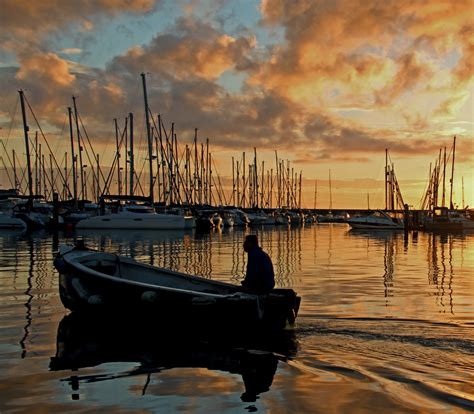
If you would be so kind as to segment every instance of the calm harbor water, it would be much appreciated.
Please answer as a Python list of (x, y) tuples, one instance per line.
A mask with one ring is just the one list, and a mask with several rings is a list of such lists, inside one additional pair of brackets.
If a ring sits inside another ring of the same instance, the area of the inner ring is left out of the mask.
[(93, 322), (74, 319), (59, 301), (58, 276), (52, 265), (57, 245), (83, 238), (90, 247), (132, 256), (143, 262), (238, 284), (244, 275), (246, 258), (241, 244), (249, 230), (230, 229), (203, 235), (192, 232), (94, 231), (59, 235), (56, 239), (49, 233), (0, 233), (0, 413), (47, 412), (115, 412), (119, 413), (196, 412), (346, 413), (385, 412), (426, 413), (474, 411), (474, 234), (446, 234), (387, 232), (354, 232), (343, 224), (322, 224), (307, 227), (252, 229), (273, 259), (278, 286), (293, 288), (303, 297), (295, 335), (277, 343), (220, 346), (181, 335), (165, 335), (151, 339), (133, 327), (96, 326)]

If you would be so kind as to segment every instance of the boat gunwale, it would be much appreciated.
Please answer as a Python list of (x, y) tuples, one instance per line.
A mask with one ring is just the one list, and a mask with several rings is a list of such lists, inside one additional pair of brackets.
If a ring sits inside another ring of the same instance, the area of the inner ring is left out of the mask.
[[(233, 293), (222, 294), (218, 294), (187, 289), (174, 288), (161, 285), (155, 285), (148, 283), (127, 279), (97, 271), (89, 267), (74, 259), (81, 258), (85, 259), (89, 256), (100, 254), (106, 256), (111, 256), (126, 261), (135, 266), (147, 268), (153, 270), (158, 269), (166, 273), (183, 278), (189, 278), (205, 282), (208, 284), (215, 284), (225, 287), (238, 289), (238, 286), (223, 282), (213, 281), (197, 276), (173, 271), (138, 262), (133, 259), (106, 252), (88, 252), (84, 251), (85, 254), (77, 254), (78, 250), (73, 250), (61, 256), (68, 265), (87, 274), (107, 280), (123, 284), (155, 289), (159, 289), (164, 291), (185, 294), (191, 296), (197, 296), (222, 299), (234, 297), (238, 294), (242, 298), (257, 299), (258, 295), (237, 291)], [(74, 256), (68, 258), (68, 255)]]

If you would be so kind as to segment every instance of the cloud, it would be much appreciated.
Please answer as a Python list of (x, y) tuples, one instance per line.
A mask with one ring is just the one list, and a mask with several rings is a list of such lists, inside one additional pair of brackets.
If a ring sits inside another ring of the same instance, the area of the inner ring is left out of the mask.
[(426, 64), (422, 63), (416, 52), (413, 52), (402, 55), (398, 60), (398, 70), (392, 82), (388, 84), (381, 90), (375, 92), (377, 104), (385, 105), (389, 104), (405, 93), (413, 93), (416, 89), (417, 85), (422, 84), (429, 80), (433, 72)]
[[(7, 112), (13, 107), (17, 89), (24, 88), (39, 118), (58, 130), (62, 128), (72, 94), (76, 96), (81, 116), (95, 143), (106, 143), (113, 133), (113, 118), (124, 118), (132, 110), (138, 125), (143, 122), (143, 102), (140, 73), (146, 71), (150, 107), (155, 115), (161, 113), (167, 125), (174, 121), (180, 142), (192, 142), (194, 128), (199, 128), (199, 139), (210, 138), (213, 149), (276, 149), (294, 154), (298, 164), (317, 161), (364, 162), (387, 148), (392, 152), (412, 156), (437, 151), (429, 111), (403, 100), (413, 91), (420, 93), (429, 86), (433, 94), (444, 93), (445, 101), (439, 99), (439, 112), (455, 112), (458, 107), (447, 92), (448, 84), (435, 88), (430, 82), (438, 64), (436, 59), (426, 59), (428, 46), (445, 50), (450, 44), (432, 41), (424, 34), (422, 50), (413, 50), (413, 42), (405, 39), (405, 30), (420, 38), (416, 11), (401, 13), (398, 8), (408, 7), (410, 2), (368, 2), (356, 7), (354, 2), (286, 2), (263, 1), (263, 23), (285, 27), (286, 43), (263, 51), (253, 35), (246, 31), (231, 35), (224, 30), (190, 15), (178, 18), (166, 31), (158, 33), (148, 44), (136, 45), (113, 59), (102, 69), (84, 67), (52, 52), (39, 49), (32, 53), (18, 52), (19, 68), (1, 70), (0, 85), (8, 98), (0, 101), (0, 111)], [(244, 83), (240, 93), (231, 93), (218, 80), (227, 70), (244, 75)], [(99, 14), (110, 16), (120, 12), (115, 1), (98, 2)], [(363, 113), (359, 118), (348, 118), (330, 107), (353, 109)], [(152, 2), (129, 2), (139, 12), (153, 6)], [(363, 121), (376, 119), (377, 114), (383, 120), (378, 126)], [(90, 9), (82, 14), (92, 21), (97, 17)], [(392, 124), (386, 122), (385, 116), (391, 108)], [(60, 27), (68, 17), (67, 13), (54, 27)], [(460, 69), (461, 56), (455, 70)], [(379, 111), (383, 103), (386, 112)]]
[(132, 73), (136, 73), (144, 70), (161, 74), (181, 80), (197, 77), (215, 81), (223, 72), (230, 69), (245, 70), (251, 65), (249, 55), (255, 46), (255, 38), (251, 36), (243, 36), (236, 38), (216, 30), (210, 25), (191, 17), (178, 18), (172, 31), (164, 34), (159, 34), (146, 46), (132, 48), (124, 55), (115, 58), (109, 65), (109, 70), (127, 71)]
[[(454, 50), (461, 56), (453, 70), (448, 73), (451, 80), (450, 90), (456, 93), (472, 80), (473, 73), (474, 51), (472, 31), (472, 0), (459, 1), (454, 5), (450, 2), (414, 2), (405, 0), (381, 2), (375, 1), (360, 2), (324, 0), (316, 2), (309, 0), (264, 0), (261, 5), (262, 24), (269, 27), (282, 26), (285, 31), (285, 43), (273, 48), (271, 58), (261, 64), (260, 71), (253, 77), (253, 82), (284, 95), (297, 102), (320, 108), (345, 105), (368, 108), (410, 106), (410, 94), (422, 93), (426, 89), (430, 89), (438, 71), (444, 68)], [(447, 90), (439, 90), (439, 94), (446, 94)]]
[(158, 0), (112, 0), (78, 1), (44, 0), (39, 1), (17, 0), (3, 0), (1, 4), (0, 23), (2, 30), (0, 34), (0, 47), (11, 50), (21, 50), (41, 47), (45, 36), (60, 31), (67, 31), (71, 27), (78, 25), (84, 30), (91, 30), (93, 26), (93, 21), (105, 17), (112, 17), (122, 13), (144, 13), (152, 11), (157, 6)]
[(70, 73), (67, 62), (63, 60), (53, 53), (47, 53), (45, 54), (38, 54), (31, 56), (27, 55), (20, 58), (20, 69), (16, 75), (17, 79), (22, 80), (28, 79), (29, 82), (40, 82), (50, 84), (53, 88), (55, 85), (64, 87), (71, 85), (75, 79), (74, 75)]
[(82, 53), (82, 49), (80, 48), (65, 48), (61, 50), (60, 53), (68, 55), (73, 55), (80, 54)]

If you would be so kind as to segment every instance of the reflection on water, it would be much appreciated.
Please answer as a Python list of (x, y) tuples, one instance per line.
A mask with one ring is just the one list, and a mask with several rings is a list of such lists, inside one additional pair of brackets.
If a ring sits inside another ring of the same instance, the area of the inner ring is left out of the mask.
[(245, 276), (246, 266), (246, 255), (242, 247), (245, 236), (251, 232), (258, 235), (260, 244), (270, 255), (273, 259), (275, 275), (279, 287), (290, 287), (294, 284), (291, 279), (293, 274), (301, 271), (302, 253), (302, 228), (280, 228), (269, 230), (263, 227), (249, 230), (235, 229), (227, 229), (206, 233), (199, 233), (179, 231), (166, 232), (158, 231), (95, 231), (88, 231), (82, 230), (75, 235), (74, 240), (78, 237), (85, 239), (87, 244), (97, 249), (130, 256), (146, 263), (208, 278), (231, 274), (231, 282), (238, 283)]
[[(159, 232), (155, 231), (93, 231), (53, 236), (47, 233), (0, 233), (0, 412), (28, 411), (38, 407), (51, 412), (103, 410), (129, 412), (157, 411), (228, 412), (259, 410), (265, 412), (334, 412), (363, 411), (369, 406), (377, 411), (408, 412), (460, 412), (474, 409), (474, 253), (474, 234), (449, 234), (353, 231), (344, 225), (315, 225), (310, 227), (231, 229), (200, 234), (190, 231)], [(239, 284), (245, 273), (246, 257), (241, 244), (249, 232), (257, 234), (263, 248), (272, 257), (278, 286), (294, 288), (302, 297), (296, 336), (298, 347), (280, 346), (278, 341), (267, 344), (235, 338), (226, 342), (194, 337), (186, 330), (163, 333), (160, 329), (162, 314), (157, 319), (157, 326), (147, 330), (82, 320), (68, 314), (59, 300), (57, 274), (51, 263), (58, 245), (83, 238), (90, 247), (131, 256), (143, 262), (209, 278)]]
[[(180, 368), (203, 368), (241, 375), (244, 387), (241, 399), (245, 402), (255, 402), (260, 394), (270, 389), (279, 360), (284, 360), (296, 352), (296, 344), (294, 334), (287, 333), (271, 338), (248, 338), (236, 337), (232, 340), (216, 336), (211, 338), (188, 334), (186, 327), (171, 330), (157, 330), (138, 324), (125, 324), (120, 321), (89, 319), (73, 313), (64, 317), (59, 324), (57, 338), (56, 355), (51, 358), (50, 367), (51, 371), (73, 371), (75, 374), (61, 380), (69, 383), (72, 393), (71, 397), (74, 401), (80, 398), (80, 384), (107, 381), (123, 378), (141, 376), (143, 381), (142, 395), (145, 395), (152, 379), (164, 371)], [(82, 369), (107, 363), (138, 363), (130, 369), (97, 374), (80, 374)]]

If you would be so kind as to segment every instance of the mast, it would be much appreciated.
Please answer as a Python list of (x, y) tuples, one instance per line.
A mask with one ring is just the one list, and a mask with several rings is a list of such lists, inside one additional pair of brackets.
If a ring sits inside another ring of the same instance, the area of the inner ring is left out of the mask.
[(445, 207), (445, 197), (446, 185), (445, 187), (446, 181), (446, 147), (444, 147), (443, 170), (443, 180), (442, 199), (442, 207)]
[(115, 131), (116, 149), (117, 169), (117, 183), (118, 195), (121, 195), (122, 193), (121, 173), (120, 170), (120, 153), (119, 136), (117, 119), (115, 117), (114, 119)]
[(35, 185), (34, 194), (37, 196), (40, 192), (39, 188), (40, 178), (39, 162), (38, 137), (38, 133), (39, 132), (35, 131), (35, 138), (34, 142), (35, 156), (34, 170), (35, 180)]
[(194, 144), (194, 178), (193, 182), (194, 204), (197, 205), (198, 203), (198, 159), (197, 138), (197, 133), (198, 129), (196, 128), (195, 127)]
[(257, 156), (256, 147), (254, 147), (254, 171), (253, 182), (254, 180), (253, 188), (254, 192), (253, 201), (253, 206), (251, 207), (258, 208), (258, 198), (259, 188), (258, 177), (257, 160)]
[(317, 179), (315, 180), (315, 184), (314, 201), (314, 205), (313, 209), (316, 210), (317, 202)]
[(70, 130), (71, 151), (72, 163), (72, 172), (73, 186), (74, 208), (77, 209), (78, 205), (77, 182), (76, 167), (74, 147), (73, 127), (72, 124), (72, 108), (68, 107), (69, 124)]
[(276, 173), (277, 191), (277, 196), (276, 207), (278, 208), (282, 207), (280, 205), (280, 184), (279, 165), (277, 151), (276, 149), (275, 151), (275, 157), (276, 165), (275, 163), (276, 169)]
[(149, 170), (149, 193), (150, 203), (152, 207), (154, 207), (153, 186), (153, 171), (152, 154), (153, 150), (152, 149), (151, 128), (149, 116), (149, 111), (147, 93), (145, 75), (145, 73), (141, 73), (143, 89), (144, 97), (144, 101), (146, 121), (147, 134), (148, 146)]
[(66, 151), (64, 157), (65, 163), (64, 167), (65, 179), (65, 184), (63, 194), (63, 199), (66, 200), (67, 198), (67, 194), (69, 193), (70, 195), (69, 181), (68, 176), (68, 172), (67, 157), (68, 155)]
[(331, 178), (331, 171), (329, 168), (329, 192), (330, 198), (329, 207), (330, 213), (332, 210), (332, 195)]
[(241, 207), (240, 188), (240, 175), (239, 162), (237, 159), (236, 164), (236, 189), (237, 201), (235, 205), (235, 207)]
[(49, 157), (50, 170), (51, 184), (51, 198), (55, 191), (54, 184), (54, 179), (53, 164), (52, 155), (50, 152)]
[(450, 185), (451, 183), (450, 192), (450, 209), (454, 209), (453, 196), (454, 176), (455, 155), (456, 136), (454, 136), (453, 145), (452, 167), (451, 174)]
[[(158, 136), (160, 144), (161, 166), (161, 173), (162, 179), (161, 186), (162, 190), (161, 193), (165, 209), (167, 204), (166, 181), (166, 173), (165, 169), (166, 163), (166, 157), (165, 148), (163, 144), (163, 133), (162, 128), (164, 128), (162, 122), (161, 118), (161, 114), (158, 114)], [(159, 170), (158, 173), (159, 175)]]
[(232, 205), (235, 206), (236, 206), (235, 199), (235, 175), (234, 158), (232, 155), (232, 198), (231, 196), (232, 201)]
[(77, 107), (76, 103), (76, 99), (73, 95), (72, 99), (73, 99), (74, 112), (76, 125), (77, 137), (79, 149), (80, 174), (81, 192), (81, 196), (84, 200), (85, 196), (83, 195), (85, 194), (84, 187), (84, 174), (83, 170), (82, 151), (82, 147), (81, 142), (79, 125)]
[(385, 158), (384, 177), (384, 183), (385, 201), (385, 210), (388, 210), (388, 150), (386, 147), (385, 152)]
[(242, 207), (244, 207), (245, 209), (246, 203), (246, 177), (245, 175), (246, 171), (245, 152), (243, 152), (242, 171), (243, 188), (242, 189), (243, 194), (242, 197)]
[(23, 123), (24, 134), (25, 142), (26, 156), (27, 166), (28, 188), (30, 200), (32, 200), (33, 196), (33, 186), (32, 182), (31, 163), (30, 157), (29, 140), (28, 134), (29, 128), (27, 124), (26, 114), (24, 100), (24, 95), (23, 89), (19, 91), (21, 107)]
[(96, 197), (97, 203), (99, 203), (100, 199), (100, 192), (101, 194), (100, 185), (100, 174), (99, 176), (100, 170), (100, 158), (99, 154), (96, 154), (96, 159), (97, 177), (97, 185), (96, 192), (97, 190)]
[(17, 190), (19, 189), (19, 185), (17, 173), (16, 164), (16, 160), (15, 149), (12, 149), (13, 166), (14, 182), (14, 186), (15, 190)]
[(129, 183), (129, 192), (130, 196), (134, 196), (134, 145), (133, 141), (134, 137), (133, 135), (134, 131), (133, 119), (133, 113), (129, 112), (130, 134), (130, 146), (129, 157), (130, 169), (129, 174), (130, 172)]
[(209, 138), (206, 138), (206, 165), (207, 163), (205, 174), (205, 187), (204, 191), (205, 197), (205, 203), (210, 205), (212, 204), (211, 195), (211, 169), (209, 153)]
[(300, 169), (299, 180), (299, 209), (301, 209), (302, 205), (302, 172)]

